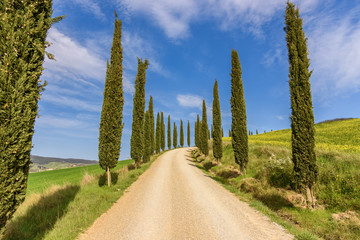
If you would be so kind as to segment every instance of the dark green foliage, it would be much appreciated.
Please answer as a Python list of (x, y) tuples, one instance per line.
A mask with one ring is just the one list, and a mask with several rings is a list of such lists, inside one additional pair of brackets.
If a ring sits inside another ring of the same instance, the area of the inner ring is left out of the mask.
[(211, 131), (210, 134), (211, 132), (210, 138), (213, 138), (214, 131), (214, 127), (212, 123), (211, 127)]
[(222, 157), (222, 135), (221, 118), (221, 114), (219, 98), (218, 89), (218, 84), (216, 80), (215, 81), (215, 82), (213, 90), (213, 132), (212, 136), (213, 138), (213, 154), (215, 158), (218, 161), (220, 161)]
[[(302, 27), (302, 20), (299, 14), (299, 10), (295, 8), (294, 4), (288, 2), (287, 4), (285, 20), (286, 26), (285, 28), (289, 61), (289, 83), (291, 98), (291, 104), (292, 114), (291, 118), (292, 138), (292, 160), (294, 164), (294, 178), (295, 188), (302, 192), (307, 192), (308, 200), (312, 201), (312, 188), (317, 180), (318, 170), (314, 148), (315, 148), (314, 130), (314, 116), (312, 106), (312, 102), (310, 80), (311, 73), (308, 69), (310, 64), (307, 47), (307, 39)], [(310, 197), (308, 194), (310, 190)]]
[(203, 100), (202, 116), (201, 127), (201, 148), (202, 152), (206, 157), (209, 153), (209, 149), (208, 142), (209, 133), (207, 121), (207, 117), (205, 100)]
[(201, 143), (201, 123), (199, 115), (197, 115), (197, 120), (196, 125), (195, 136), (197, 136), (197, 141), (196, 145), (200, 150), (201, 151), (202, 144)]
[(149, 63), (146, 58), (144, 62), (138, 58), (138, 65), (137, 74), (135, 82), (135, 92), (133, 100), (133, 120), (132, 124), (131, 147), (131, 158), (134, 159), (136, 165), (138, 166), (140, 165), (143, 152), (144, 140), (143, 124), (144, 120), (145, 100), (145, 93), (146, 73)]
[(183, 147), (184, 145), (184, 133), (183, 126), (183, 122), (181, 119), (180, 130), (180, 146)]
[(187, 133), (187, 144), (189, 148), (191, 144), (190, 139), (190, 123), (188, 120)]
[(248, 145), (247, 124), (246, 109), (244, 93), (242, 78), (242, 74), (240, 62), (239, 57), (237, 51), (233, 50), (231, 54), (232, 59), (231, 80), (231, 98), (232, 124), (231, 128), (232, 130), (232, 144), (234, 151), (235, 162), (240, 166), (240, 170), (243, 174), (246, 170), (248, 159)]
[(174, 121), (173, 132), (173, 147), (176, 148), (177, 148), (177, 128), (175, 123)]
[(150, 157), (152, 149), (151, 142), (152, 141), (151, 136), (151, 121), (150, 112), (148, 111), (147, 110), (145, 114), (144, 129), (144, 145), (143, 162), (145, 163), (150, 161)]
[(153, 109), (153, 100), (152, 96), (150, 96), (149, 105), (150, 124), (151, 136), (151, 154), (153, 154), (155, 150), (155, 121)]
[(161, 114), (161, 148), (163, 152), (165, 149), (165, 131), (164, 116), (162, 111)]
[(198, 147), (199, 147), (198, 144), (198, 122), (196, 121), (194, 125), (194, 138), (195, 146)]
[(42, 73), (42, 63), (44, 59), (45, 49), (46, 44), (45, 40), (47, 31), (52, 23), (52, 1), (39, 0), (35, 2), (31, 1), (18, 1), (2, 0), (0, 4), (0, 14), (1, 18), (0, 23), (0, 235), (5, 224), (25, 198), (30, 162), (30, 153), (32, 146), (32, 137), (34, 133), (34, 126), (35, 120), (38, 110), (37, 104), (41, 92), (46, 84), (41, 84), (39, 79)]
[(171, 149), (171, 128), (170, 115), (168, 115), (168, 121), (167, 136), (167, 141), (168, 149)]
[(158, 112), (157, 116), (156, 127), (155, 144), (155, 149), (156, 153), (160, 153), (160, 148), (161, 142), (160, 144), (161, 138), (161, 124), (160, 115)]
[(231, 137), (231, 129), (229, 129), (229, 137)]
[(256, 130), (256, 136), (258, 134), (258, 130)]

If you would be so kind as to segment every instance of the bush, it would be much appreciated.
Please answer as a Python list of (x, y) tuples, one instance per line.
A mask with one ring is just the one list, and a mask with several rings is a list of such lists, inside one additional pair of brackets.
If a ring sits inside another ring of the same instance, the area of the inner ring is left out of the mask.
[(217, 162), (215, 161), (213, 161), (205, 160), (202, 164), (205, 169), (208, 170), (215, 166), (217, 166)]

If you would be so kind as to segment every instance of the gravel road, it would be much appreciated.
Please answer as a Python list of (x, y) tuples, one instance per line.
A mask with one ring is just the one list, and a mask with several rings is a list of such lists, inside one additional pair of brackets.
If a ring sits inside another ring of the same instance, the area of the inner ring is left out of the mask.
[(155, 161), (152, 165), (135, 183), (130, 186), (126, 192), (109, 210), (96, 220), (92, 226), (78, 238), (82, 240), (98, 239), (143, 240), (183, 240), (188, 239), (205, 240), (227, 239), (231, 240), (274, 239), (294, 239), (291, 235), (287, 234), (283, 228), (272, 222), (266, 217), (250, 207), (205, 174), (195, 166), (190, 157), (190, 148), (183, 148), (170, 151), (165, 153)]

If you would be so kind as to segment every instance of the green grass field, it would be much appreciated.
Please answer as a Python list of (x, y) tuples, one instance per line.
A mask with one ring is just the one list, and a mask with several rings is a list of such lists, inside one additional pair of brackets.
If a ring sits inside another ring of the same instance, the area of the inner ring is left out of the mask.
[[(90, 175), (99, 175), (105, 172), (99, 165), (89, 165), (91, 166), (77, 167), (55, 170), (45, 171), (41, 172), (31, 173), (29, 175), (27, 190), (27, 195), (34, 193), (40, 193), (53, 185), (62, 185), (66, 183), (72, 184), (76, 184), (80, 183), (86, 173)], [(133, 160), (125, 160), (123, 161), (119, 161), (118, 166), (112, 170), (115, 170), (119, 169), (133, 162)]]
[[(333, 240), (338, 239), (360, 239), (360, 125), (360, 119), (353, 119), (316, 124), (316, 154), (319, 170), (318, 181), (314, 190), (317, 201), (317, 208), (313, 210), (305, 209), (301, 196), (292, 190), (292, 174), (293, 164), (291, 160), (291, 134), (290, 129), (249, 136), (249, 161), (246, 174), (235, 178), (228, 179), (224, 177), (229, 169), (239, 168), (235, 162), (230, 138), (223, 138), (223, 156), (221, 164), (210, 168), (208, 173), (230, 190), (255, 207), (290, 230), (299, 239), (317, 239), (316, 235), (323, 239)], [(198, 166), (205, 171), (212, 160), (212, 150), (210, 156)], [(333, 214), (340, 214), (346, 217), (339, 220), (333, 219)], [(348, 211), (352, 211), (357, 217), (351, 217)], [(212, 144), (210, 141), (210, 150)]]
[(2, 239), (6, 240), (21, 239), (30, 239), (63, 240), (76, 239), (80, 233), (86, 230), (94, 221), (111, 207), (131, 184), (144, 172), (159, 155), (154, 155), (149, 163), (142, 164), (140, 168), (129, 171), (127, 165), (133, 162), (133, 160), (120, 161), (115, 169), (112, 170), (112, 186), (107, 188), (105, 171), (97, 165), (83, 167), (79, 167), (35, 173), (31, 173), (29, 179), (27, 196), (24, 203), (19, 207), (14, 216), (6, 225), (6, 230)]

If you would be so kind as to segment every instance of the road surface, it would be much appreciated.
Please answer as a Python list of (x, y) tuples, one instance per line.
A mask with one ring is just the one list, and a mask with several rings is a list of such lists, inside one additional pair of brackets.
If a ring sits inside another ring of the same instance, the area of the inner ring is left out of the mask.
[(190, 148), (183, 148), (166, 152), (156, 160), (148, 170), (133, 184), (129, 187), (125, 194), (84, 233), (78, 238), (82, 240), (98, 239), (143, 240), (183, 240), (187, 239), (202, 240), (215, 240), (219, 239), (240, 240), (262, 239), (266, 240), (275, 239), (293, 239), (291, 235), (287, 234), (283, 228), (272, 222), (266, 217), (250, 207), (205, 174), (195, 166), (190, 157)]

